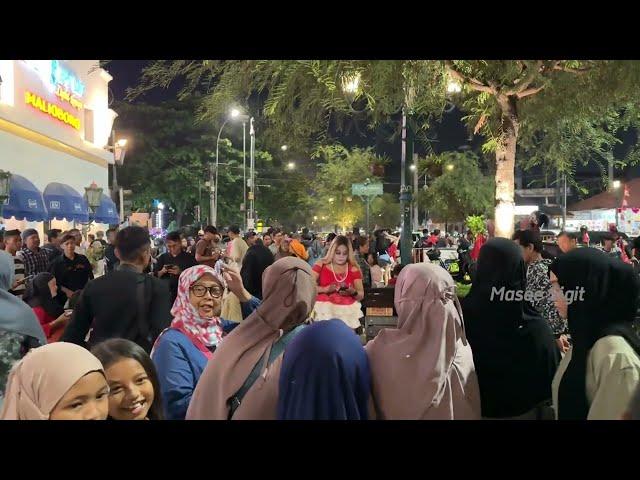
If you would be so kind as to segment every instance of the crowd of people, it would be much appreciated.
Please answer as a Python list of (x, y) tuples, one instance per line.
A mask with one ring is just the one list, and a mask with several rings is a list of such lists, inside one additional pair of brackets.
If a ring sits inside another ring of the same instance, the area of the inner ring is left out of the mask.
[[(468, 296), (459, 299), (456, 282), (444, 268), (427, 261), (404, 266), (399, 263), (399, 236), (376, 229), (371, 236), (355, 232), (322, 238), (306, 230), (290, 234), (275, 228), (243, 235), (234, 224), (223, 231), (208, 225), (198, 239), (186, 238), (179, 232), (169, 232), (164, 239), (165, 252), (153, 252), (148, 230), (135, 226), (107, 232), (108, 243), (93, 239), (83, 246), (78, 231), (52, 232), (42, 249), (36, 230), (6, 232), (0, 262), (0, 419), (230, 420), (554, 419), (626, 419), (640, 416), (640, 339), (633, 327), (640, 297), (635, 244), (627, 258), (589, 247), (575, 248), (576, 239), (564, 231), (557, 242), (564, 253), (551, 260), (544, 251), (538, 230), (520, 230), (510, 239), (425, 231), (414, 247), (431, 249), (456, 246), (468, 253), (474, 277)], [(363, 300), (370, 289), (393, 287), (397, 327), (383, 329), (368, 343), (363, 342)], [(88, 252), (98, 250), (105, 270), (97, 276)]]

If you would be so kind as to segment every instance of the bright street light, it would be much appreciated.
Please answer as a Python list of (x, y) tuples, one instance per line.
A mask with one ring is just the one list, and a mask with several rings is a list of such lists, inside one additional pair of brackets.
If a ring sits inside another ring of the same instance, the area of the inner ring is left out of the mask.
[(361, 76), (360, 72), (352, 72), (342, 76), (341, 81), (342, 90), (347, 102), (351, 105), (357, 96), (359, 91), (359, 85)]
[(454, 80), (450, 80), (447, 85), (447, 93), (453, 94), (454, 93), (460, 93), (462, 89), (462, 88), (461, 84)]
[(159, 210), (163, 210), (165, 207), (163, 203), (161, 202), (159, 203), (158, 203), (157, 207)]
[(313, 217), (315, 222), (316, 221), (318, 220), (318, 217), (316, 216)]
[(447, 170), (452, 171), (454, 169), (454, 165), (453, 164), (449, 164), (446, 166)]
[(411, 166), (409, 167), (411, 171), (415, 171), (416, 170), (416, 166), (415, 164), (411, 164), (413, 165), (409, 165)]
[(290, 162), (287, 165), (287, 167), (289, 170), (293, 170), (295, 167), (296, 166), (294, 162)]
[(620, 180), (614, 180), (612, 185), (614, 189), (616, 189), (620, 188), (621, 184)]
[(281, 148), (282, 151), (287, 151), (288, 147), (287, 145), (282, 145)]
[(237, 109), (236, 110), (235, 108), (230, 111), (230, 116), (231, 118), (235, 118), (239, 116), (241, 112)]
[(117, 141), (117, 146), (124, 148), (127, 144), (127, 139), (121, 139)]

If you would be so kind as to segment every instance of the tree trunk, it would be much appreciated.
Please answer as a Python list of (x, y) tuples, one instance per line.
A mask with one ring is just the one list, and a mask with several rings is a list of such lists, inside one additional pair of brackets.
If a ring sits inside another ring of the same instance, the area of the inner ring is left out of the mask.
[(502, 134), (496, 150), (496, 165), (495, 182), (496, 186), (495, 197), (496, 202), (495, 211), (495, 237), (511, 238), (514, 228), (514, 210), (515, 164), (516, 148), (519, 130), (519, 123), (517, 109), (517, 100), (515, 96), (509, 97), (500, 94), (497, 99), (501, 109), (501, 116)]

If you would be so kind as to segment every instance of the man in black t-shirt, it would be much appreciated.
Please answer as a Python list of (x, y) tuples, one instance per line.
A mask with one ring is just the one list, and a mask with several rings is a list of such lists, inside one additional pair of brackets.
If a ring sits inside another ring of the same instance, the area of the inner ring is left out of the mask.
[(115, 245), (114, 245), (117, 232), (115, 228), (110, 228), (107, 232), (107, 236), (108, 244), (106, 245), (104, 254), (105, 258), (105, 274), (109, 272), (114, 271), (119, 263), (119, 260), (115, 254)]
[(50, 267), (50, 272), (55, 276), (59, 291), (56, 299), (62, 306), (78, 291), (83, 290), (89, 280), (94, 279), (93, 274), (92, 267), (86, 256), (75, 253), (76, 242), (74, 234), (66, 234), (60, 239), (64, 254), (56, 258)]
[(172, 306), (177, 296), (179, 275), (185, 270), (197, 264), (194, 256), (184, 251), (182, 245), (182, 239), (179, 232), (171, 232), (166, 237), (166, 246), (168, 251), (158, 257), (154, 273), (156, 276), (166, 282), (170, 291), (170, 301)]

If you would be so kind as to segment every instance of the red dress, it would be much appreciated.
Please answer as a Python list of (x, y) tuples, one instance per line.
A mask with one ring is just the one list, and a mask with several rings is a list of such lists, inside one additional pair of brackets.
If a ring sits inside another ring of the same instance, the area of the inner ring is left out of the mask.
[(65, 329), (61, 326), (52, 328), (50, 324), (57, 319), (54, 318), (47, 313), (42, 306), (37, 306), (32, 308), (32, 309), (38, 320), (44, 332), (47, 339), (48, 343), (57, 342)]
[[(351, 296), (342, 296), (337, 291), (330, 294), (322, 293), (317, 295), (314, 311), (316, 321), (322, 320), (339, 319), (343, 321), (349, 326), (354, 329), (360, 327), (360, 319), (363, 315), (361, 309), (361, 303)], [(355, 288), (354, 284), (355, 280), (362, 280), (362, 275), (358, 267), (350, 266), (346, 275), (335, 275), (330, 265), (318, 263), (312, 269), (319, 275), (318, 282), (318, 287), (326, 287), (332, 284), (339, 286), (342, 282), (347, 288)]]

